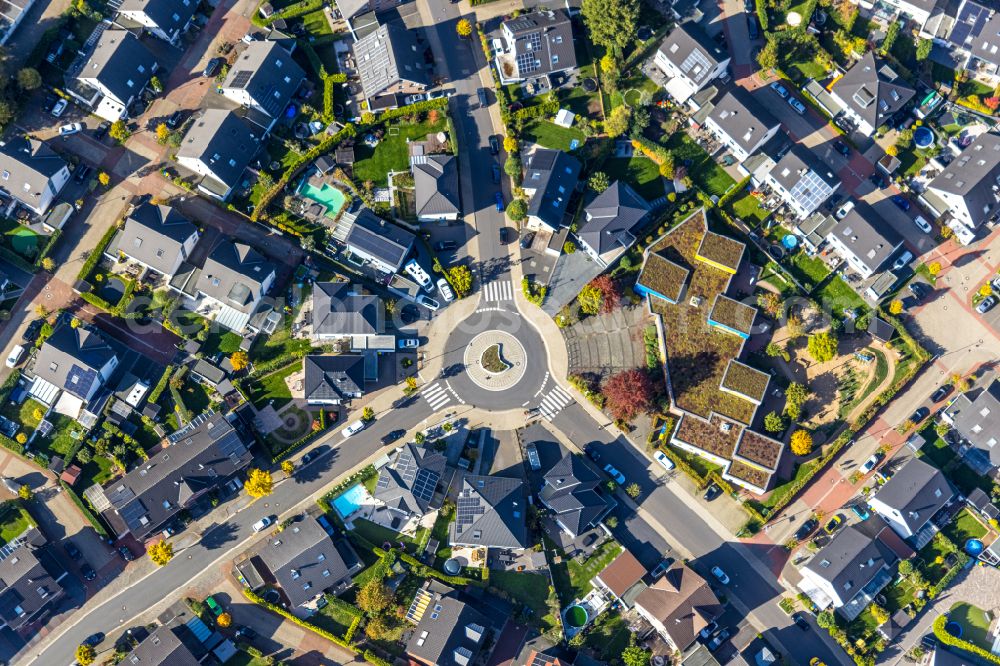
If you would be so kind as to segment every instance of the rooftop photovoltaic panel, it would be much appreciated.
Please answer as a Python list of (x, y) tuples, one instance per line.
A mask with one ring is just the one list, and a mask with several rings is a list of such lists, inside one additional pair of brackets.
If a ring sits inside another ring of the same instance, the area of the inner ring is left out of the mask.
[(141, 524), (141, 519), (148, 513), (140, 501), (135, 501), (123, 507), (119, 508), (119, 514), (126, 524), (136, 528)]
[(235, 73), (231, 86), (237, 88), (244, 88), (249, 82), (253, 75), (253, 71), (247, 70), (241, 70)]
[(681, 70), (696, 82), (701, 82), (702, 79), (707, 76), (712, 67), (712, 64), (702, 51), (696, 49), (691, 51), (681, 64)]
[(952, 43), (965, 46), (969, 46), (980, 34), (990, 15), (990, 10), (974, 2), (964, 2), (961, 12), (957, 18), (950, 37)]
[(530, 50), (540, 50), (541, 46), (541, 38), (539, 33), (533, 32), (526, 35), (527, 45)]
[(439, 475), (435, 472), (426, 469), (420, 470), (412, 487), (413, 494), (419, 499), (425, 501), (430, 501), (433, 497), (439, 479)]
[(417, 475), (418, 467), (414, 458), (410, 455), (408, 451), (404, 451), (399, 456), (394, 467), (403, 482), (407, 484), (412, 484)]
[(456, 518), (458, 525), (463, 528), (473, 523), (477, 518), (485, 513), (485, 507), (483, 507), (478, 497), (462, 497), (460, 496), (457, 503)]
[(533, 52), (528, 52), (517, 56), (516, 61), (518, 72), (523, 75), (538, 70), (540, 66)]
[(379, 475), (378, 480), (376, 486), (376, 490), (384, 490), (388, 488), (391, 482), (390, 476), (387, 472)]
[(816, 208), (832, 194), (833, 189), (817, 174), (810, 169), (790, 190), (792, 197), (800, 202), (805, 209), (812, 210)]
[(380, 237), (365, 229), (355, 226), (349, 236), (349, 243), (374, 256), (382, 258), (388, 263), (398, 263), (402, 258), (404, 249), (385, 238)]
[(87, 396), (97, 378), (97, 372), (89, 368), (82, 368), (76, 365), (73, 365), (67, 375), (65, 382), (64, 388), (80, 396)]

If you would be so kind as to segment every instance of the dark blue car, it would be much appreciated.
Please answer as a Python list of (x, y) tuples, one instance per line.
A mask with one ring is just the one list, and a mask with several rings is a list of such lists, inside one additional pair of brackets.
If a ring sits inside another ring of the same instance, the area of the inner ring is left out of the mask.
[(901, 195), (895, 195), (891, 197), (893, 203), (898, 206), (901, 210), (906, 211), (910, 210), (911, 205), (909, 201)]
[(499, 184), (501, 181), (501, 171), (499, 165), (493, 163), (492, 168), (492, 179), (495, 184)]
[(496, 211), (500, 212), (504, 211), (504, 207), (505, 209), (502, 193), (496, 191), (495, 195)]

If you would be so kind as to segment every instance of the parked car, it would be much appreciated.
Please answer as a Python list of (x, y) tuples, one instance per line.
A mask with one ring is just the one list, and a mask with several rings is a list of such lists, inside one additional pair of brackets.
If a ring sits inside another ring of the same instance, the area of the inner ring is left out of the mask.
[(96, 647), (105, 640), (105, 634), (102, 632), (95, 632), (83, 640), (82, 643), (88, 645), (92, 647)]
[(269, 527), (273, 522), (271, 518), (267, 516), (265, 516), (253, 524), (252, 528), (255, 533), (261, 532)]
[(893, 264), (893, 270), (899, 270), (903, 268), (909, 264), (914, 258), (912, 253), (907, 250), (903, 254), (899, 256)]
[(758, 21), (756, 15), (752, 14), (748, 14), (747, 19), (748, 35), (750, 40), (755, 40), (760, 37), (760, 33)]
[(909, 211), (911, 204), (906, 198), (901, 195), (896, 194), (891, 197), (892, 202), (903, 211)]
[(454, 292), (446, 279), (443, 277), (437, 280), (437, 288), (445, 302), (452, 302), (455, 298)]
[(922, 300), (929, 294), (931, 290), (930, 286), (925, 283), (917, 281), (908, 283), (908, 289), (912, 295), (916, 298), (918, 302)]
[(209, 60), (201, 75), (205, 77), (214, 77), (218, 72), (225, 61), (222, 57), (216, 57)]
[(415, 338), (400, 338), (397, 343), (399, 349), (416, 349), (419, 345), (419, 340)]
[(480, 87), (477, 92), (478, 98), (481, 106), (485, 107), (489, 105), (489, 100), (487, 90), (484, 88)]
[(744, 0), (744, 9), (746, 13), (753, 13), (755, 10), (755, 4), (754, 0)]
[(672, 565), (675, 560), (671, 557), (666, 557), (650, 572), (651, 579), (655, 581)]
[(500, 151), (500, 147), (499, 138), (495, 135), (491, 135), (489, 138), (490, 153), (493, 155), (497, 155)]
[(495, 200), (496, 210), (499, 212), (504, 212), (505, 206), (503, 196), (501, 192), (495, 192)]
[(715, 632), (719, 627), (718, 621), (713, 620), (700, 631), (698, 635), (699, 642), (703, 642), (709, 639)]
[(89, 166), (84, 164), (80, 164), (76, 169), (74, 173), (74, 180), (78, 183), (82, 183), (86, 181), (88, 177), (92, 170)]
[(61, 136), (66, 136), (80, 132), (83, 128), (83, 125), (80, 123), (70, 123), (59, 127), (58, 132)]
[(82, 559), (82, 554), (78, 547), (71, 541), (68, 540), (64, 543), (63, 548), (72, 561), (78, 561)]
[(914, 222), (919, 229), (923, 232), (927, 234), (932, 233), (933, 229), (932, 225), (924, 218), (920, 215), (914, 216)]
[(824, 527), (824, 531), (828, 534), (832, 534), (843, 524), (844, 520), (843, 515), (837, 514), (832, 517)]
[(797, 612), (792, 615), (793, 623), (794, 621), (795, 625), (804, 631), (807, 631), (811, 629), (811, 626), (807, 620), (802, 612)]
[(775, 82), (770, 84), (770, 88), (775, 92), (782, 98), (786, 98), (790, 95), (788, 91), (781, 83)]
[(706, 501), (712, 501), (718, 497), (722, 492), (721, 488), (716, 484), (712, 483), (706, 490), (702, 497)]
[(257, 636), (257, 632), (252, 628), (245, 625), (240, 625), (234, 633), (234, 638), (238, 640), (249, 641), (253, 640)]
[(933, 634), (928, 634), (923, 636), (921, 640), (921, 646), (930, 651), (934, 651), (938, 645), (938, 641), (937, 637)]
[(854, 201), (849, 200), (835, 212), (835, 217), (841, 220), (845, 218), (855, 206)]
[(492, 179), (494, 184), (501, 184), (501, 170), (498, 164), (493, 164), (491, 168), (492, 175)]
[(35, 319), (29, 323), (22, 335), (22, 341), (28, 343), (32, 343), (36, 340), (41, 329), (44, 323), (43, 319)]
[(625, 476), (613, 466), (609, 464), (604, 467), (604, 472), (610, 476), (620, 485), (624, 485), (626, 481)]
[(730, 583), (730, 579), (728, 575), (724, 571), (724, 570), (717, 566), (712, 566), (711, 571), (712, 575), (722, 584), (727, 585)]
[(21, 361), (25, 351), (25, 347), (19, 344), (13, 347), (7, 358), (5, 363), (8, 368), (15, 368)]
[(864, 505), (860, 504), (854, 504), (851, 508), (852, 512), (857, 516), (859, 520), (864, 521), (869, 519), (871, 514)]
[(127, 546), (122, 545), (117, 548), (118, 554), (127, 562), (133, 561), (135, 559), (135, 555), (132, 552)]
[(166, 126), (171, 129), (175, 129), (182, 124), (187, 112), (183, 110), (178, 110), (171, 114), (165, 122)]
[(870, 182), (879, 190), (884, 189), (888, 184), (884, 176), (878, 172), (874, 172), (869, 178)]
[(804, 542), (818, 526), (820, 522), (815, 518), (810, 518), (801, 525), (795, 534), (795, 539), (800, 542)]
[(431, 277), (415, 259), (412, 259), (404, 265), (404, 271), (418, 283), (423, 288), (429, 290), (433, 288)]
[(910, 420), (915, 424), (919, 424), (929, 416), (930, 410), (925, 405), (919, 408), (911, 415)]
[(80, 564), (80, 570), (84, 580), (89, 581), (93, 581), (96, 577), (96, 572), (88, 562), (82, 561)]
[(846, 157), (849, 157), (851, 153), (850, 148), (842, 141), (838, 140), (834, 142), (834, 147), (837, 152)]
[(880, 459), (880, 455), (876, 453), (871, 456), (860, 466), (859, 470), (863, 475), (871, 472), (875, 467), (878, 463)]
[(205, 603), (215, 616), (217, 617), (221, 615), (225, 612), (221, 604), (217, 602), (211, 594), (205, 599)]
[(520, 245), (522, 249), (528, 249), (531, 247), (535, 237), (535, 232), (530, 232), (521, 237)]
[(501, 226), (499, 230), (499, 240), (501, 244), (507, 243), (508, 239), (508, 234), (506, 226)]
[(388, 433), (381, 438), (381, 442), (384, 446), (392, 443), (400, 439), (405, 435), (406, 431), (402, 429), (397, 429)]
[(434, 247), (436, 252), (440, 252), (451, 251), (457, 248), (457, 242), (450, 240), (437, 242)]
[(806, 112), (806, 107), (802, 102), (797, 99), (793, 97), (789, 97), (787, 101), (789, 105), (798, 113), (803, 116)]
[(938, 403), (945, 399), (953, 390), (953, 386), (949, 384), (941, 386), (932, 394), (930, 398), (933, 403)]
[(588, 457), (594, 462), (600, 461), (601, 457), (600, 453), (596, 445), (590, 445), (585, 448), (585, 452)]
[(346, 426), (342, 431), (342, 434), (345, 439), (353, 436), (365, 429), (366, 425), (364, 421), (359, 419)]
[(51, 109), (50, 114), (54, 117), (58, 118), (62, 116), (68, 106), (68, 100), (60, 98), (55, 103)]
[(439, 302), (434, 299), (422, 294), (417, 296), (416, 302), (433, 311), (438, 310), (440, 306)]
[(727, 627), (715, 635), (707, 644), (708, 649), (713, 652), (720, 648), (723, 643), (730, 638), (731, 632)]
[(985, 298), (977, 305), (976, 310), (979, 314), (984, 314), (990, 310), (995, 306), (997, 302), (997, 298), (991, 295)]
[(656, 451), (653, 456), (656, 461), (667, 470), (671, 470), (675, 469), (675, 464), (666, 454), (661, 451)]
[(107, 134), (110, 128), (111, 123), (107, 121), (102, 121), (94, 131), (94, 138), (98, 140), (103, 139)]

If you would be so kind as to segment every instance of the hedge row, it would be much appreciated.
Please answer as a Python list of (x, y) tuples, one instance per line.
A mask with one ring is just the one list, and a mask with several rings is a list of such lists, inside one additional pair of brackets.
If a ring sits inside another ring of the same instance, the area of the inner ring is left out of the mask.
[(258, 364), (254, 364), (249, 374), (250, 377), (257, 377), (269, 374), (275, 371), (283, 369), (301, 359), (306, 355), (313, 353), (312, 347), (308, 350), (302, 351), (298, 350), (285, 353), (267, 361)]
[(528, 120), (539, 118), (547, 118), (555, 115), (559, 110), (560, 106), (557, 99), (551, 98), (540, 104), (524, 107), (519, 109), (511, 114), (512, 119), (522, 123)]
[(267, 601), (257, 595), (249, 589), (243, 588), (243, 594), (248, 600), (281, 616), (296, 625), (312, 632), (356, 654), (356, 650), (352, 647), (350, 643), (328, 631), (299, 618), (289, 612), (283, 608)]
[(59, 229), (54, 231), (48, 238), (47, 242), (40, 249), (34, 260), (34, 265), (36, 268), (41, 266), (43, 260), (50, 252), (60, 237), (63, 230)]
[(632, 145), (656, 163), (660, 168), (661, 175), (667, 178), (672, 178), (674, 169), (674, 159), (673, 155), (669, 150), (662, 146), (641, 136), (632, 140)]
[[(260, 4), (251, 19), (252, 23), (260, 27), (265, 27), (279, 19), (288, 19), (304, 15), (322, 9), (325, 4), (325, 0), (301, 0), (300, 2), (293, 4), (273, 13), (269, 17), (265, 18), (259, 12)], [(260, 3), (263, 4), (265, 0)]]
[(59, 483), (67, 494), (76, 505), (91, 524), (97, 533), (104, 539), (109, 539), (110, 535), (91, 509), (69, 484), (60, 479)]
[(741, 193), (745, 190), (750, 182), (750, 176), (748, 176), (740, 181), (733, 187), (728, 190), (719, 200), (717, 205), (721, 209), (726, 207)]
[(941, 614), (934, 622), (932, 626), (933, 632), (940, 644), (952, 646), (975, 655), (991, 663), (1000, 664), (1000, 656), (997, 655), (979, 646), (961, 638), (956, 637), (947, 631), (946, 626), (948, 619), (947, 615)]
[[(272, 452), (272, 462), (275, 463), (279, 462), (295, 451), (309, 443), (324, 432), (325, 428), (321, 427), (319, 431), (311, 431), (304, 436), (297, 440), (289, 444), (278, 452)], [(321, 414), (325, 413), (321, 411)]]
[(78, 275), (78, 280), (82, 281), (86, 281), (92, 271), (93, 271), (118, 229), (118, 224), (113, 224), (105, 233), (91, 251), (91, 253), (83, 265)]
[(158, 402), (162, 393), (165, 389), (169, 380), (176, 368), (173, 364), (169, 364), (164, 370), (158, 382), (153, 389), (148, 398), (148, 402), (152, 404)]
[(763, 33), (767, 32), (769, 28), (769, 19), (765, 0), (756, 0), (755, 4), (756, 8), (756, 13), (760, 24), (760, 28)]
[(5, 247), (0, 246), (0, 256), (24, 271), (29, 273), (34, 272), (35, 268), (33, 264), (29, 262), (15, 252)]
[(399, 553), (398, 556), (400, 560), (414, 567), (425, 567), (429, 576), (454, 586), (466, 586), (470, 585), (482, 587), (485, 584), (480, 580), (462, 576), (452, 576), (438, 571), (420, 562), (415, 558), (407, 553)]

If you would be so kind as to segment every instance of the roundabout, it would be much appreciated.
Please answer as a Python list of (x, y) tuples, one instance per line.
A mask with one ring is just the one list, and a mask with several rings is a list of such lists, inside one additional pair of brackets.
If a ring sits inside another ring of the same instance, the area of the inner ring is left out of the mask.
[(524, 375), (526, 358), (524, 348), (512, 334), (504, 331), (487, 331), (477, 335), (466, 347), (463, 359), (469, 379), (481, 388), (491, 391), (502, 391), (514, 387)]

